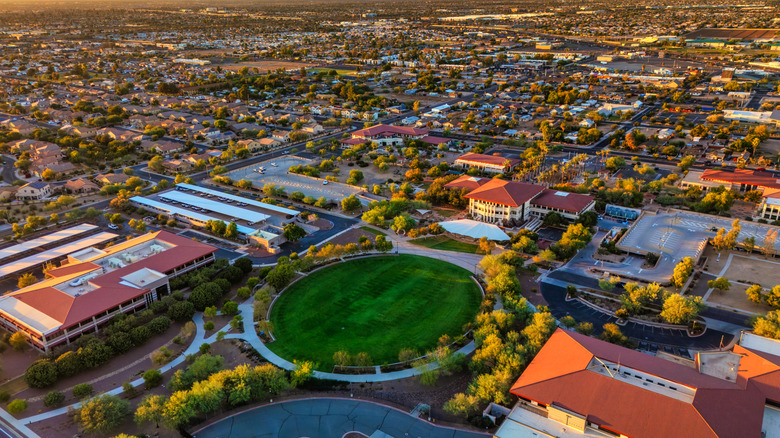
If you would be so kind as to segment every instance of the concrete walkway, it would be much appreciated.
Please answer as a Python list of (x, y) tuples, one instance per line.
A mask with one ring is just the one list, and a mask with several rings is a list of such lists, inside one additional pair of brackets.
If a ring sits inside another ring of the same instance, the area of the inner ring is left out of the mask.
[[(225, 335), (224, 339), (239, 339), (248, 343), (262, 356), (271, 363), (286, 370), (295, 370), (295, 364), (275, 354), (261, 341), (256, 332), (253, 319), (253, 308), (254, 298), (253, 296), (238, 306), (239, 313), (243, 318), (243, 333), (229, 333)], [(434, 250), (414, 245), (399, 239), (394, 241), (398, 248), (400, 253), (421, 255), (444, 260), (473, 271), (481, 258), (479, 255)], [(391, 381), (415, 376), (421, 374), (421, 370), (412, 368), (403, 370), (377, 374), (357, 375), (340, 374), (318, 371), (314, 371), (313, 376), (319, 379), (326, 379), (347, 382), (363, 383)], [(170, 362), (159, 368), (162, 373), (170, 371), (185, 361), (186, 356), (198, 353), (201, 345), (205, 343), (211, 344), (215, 342), (219, 331), (230, 331), (229, 324), (219, 330), (215, 330), (211, 336), (206, 337), (202, 312), (197, 312), (192, 319), (196, 326), (196, 332), (188, 348)], [(67, 413), (69, 409), (77, 409), (81, 407), (81, 402), (73, 404), (19, 420), (10, 423), (16, 427), (41, 421)], [(456, 352), (466, 355), (473, 353), (476, 347), (473, 340)], [(105, 394), (118, 395), (124, 391), (121, 386), (105, 392)], [(143, 378), (139, 378), (129, 383), (134, 387), (138, 387), (144, 384)], [(432, 362), (426, 369), (437, 369), (440, 365), (436, 362)]]
[[(186, 357), (191, 354), (199, 353), (200, 346), (204, 343), (215, 343), (218, 331), (206, 338), (205, 334), (203, 314), (199, 312), (192, 318), (196, 325), (196, 332), (189, 346), (178, 356), (168, 363), (159, 368), (161, 373), (165, 373), (173, 369), (184, 362)], [(22, 424), (28, 424), (38, 422), (50, 418), (65, 414), (71, 409), (76, 409), (81, 407), (82, 403), (78, 402), (70, 405), (19, 420)], [(125, 391), (121, 386), (105, 392), (104, 394), (118, 395)], [(144, 384), (143, 378), (139, 378), (129, 383), (134, 387), (138, 387)], [(221, 331), (226, 331), (230, 329), (228, 324)]]
[[(224, 339), (241, 339), (248, 343), (264, 358), (276, 366), (286, 370), (295, 370), (295, 364), (279, 356), (268, 348), (258, 337), (252, 319), (254, 298), (250, 297), (247, 301), (239, 305), (239, 313), (244, 315), (243, 326), (244, 333), (227, 334)], [(362, 383), (391, 381), (415, 376), (421, 374), (420, 370), (412, 368), (403, 370), (377, 374), (354, 375), (331, 373), (319, 371), (314, 371), (313, 376), (319, 379), (324, 379), (348, 382)], [(473, 340), (456, 352), (466, 355), (473, 353), (476, 347)], [(435, 369), (439, 367), (438, 363), (430, 363), (427, 369)]]

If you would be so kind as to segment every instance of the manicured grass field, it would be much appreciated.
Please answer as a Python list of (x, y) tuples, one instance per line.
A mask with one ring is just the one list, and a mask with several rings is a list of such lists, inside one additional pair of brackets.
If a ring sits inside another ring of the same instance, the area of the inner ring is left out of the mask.
[(469, 253), (477, 253), (479, 246), (475, 244), (462, 242), (443, 236), (433, 236), (429, 237), (426, 237), (410, 240), (410, 243), (421, 246), (433, 249)]
[(361, 226), (360, 229), (367, 232), (375, 235), (379, 235), (386, 236), (387, 234), (381, 231), (375, 229), (371, 227), (365, 226)]
[(353, 356), (361, 352), (368, 352), (376, 365), (398, 362), (398, 352), (403, 348), (412, 348), (422, 353), (435, 346), (439, 337), (444, 334), (455, 336), (462, 334), (462, 326), (474, 318), (481, 300), (481, 294), (467, 270), (440, 260), (411, 255), (359, 258), (319, 270), (298, 281), (278, 298), (272, 308), (271, 315), (276, 341), (267, 345), (270, 349), (287, 360), (310, 360), (319, 364), (318, 370), (332, 371), (334, 352), (346, 350)]

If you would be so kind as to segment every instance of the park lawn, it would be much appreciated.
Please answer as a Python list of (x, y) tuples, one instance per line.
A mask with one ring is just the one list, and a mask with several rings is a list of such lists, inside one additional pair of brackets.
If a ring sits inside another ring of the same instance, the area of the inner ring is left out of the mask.
[(438, 213), (440, 215), (444, 217), (450, 217), (455, 216), (461, 212), (457, 210), (437, 208), (433, 210)]
[(387, 234), (383, 232), (367, 226), (361, 226), (360, 229), (369, 233), (376, 235), (386, 236)]
[(479, 245), (462, 242), (443, 236), (432, 236), (430, 237), (426, 237), (410, 240), (410, 243), (432, 249), (459, 252), (470, 253), (477, 253), (479, 249)]
[(273, 306), (270, 317), (276, 341), (268, 344), (269, 349), (287, 360), (310, 360), (318, 364), (317, 369), (332, 372), (334, 352), (345, 350), (353, 356), (361, 352), (369, 353), (375, 365), (398, 362), (398, 352), (404, 348), (412, 348), (422, 353), (435, 347), (440, 336), (447, 334), (453, 337), (463, 334), (462, 325), (472, 321), (480, 305), (481, 294), (469, 271), (443, 261), (415, 255), (401, 255), (356, 259), (319, 270), (301, 279), (279, 296)]

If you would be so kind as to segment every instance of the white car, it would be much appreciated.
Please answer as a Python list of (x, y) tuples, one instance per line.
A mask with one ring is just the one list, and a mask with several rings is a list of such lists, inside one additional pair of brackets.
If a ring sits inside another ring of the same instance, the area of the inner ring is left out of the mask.
[(118, 230), (119, 228), (120, 227), (112, 223), (110, 224), (108, 224), (108, 228), (114, 230)]
[(327, 185), (328, 183), (328, 181), (323, 181), (323, 185)]

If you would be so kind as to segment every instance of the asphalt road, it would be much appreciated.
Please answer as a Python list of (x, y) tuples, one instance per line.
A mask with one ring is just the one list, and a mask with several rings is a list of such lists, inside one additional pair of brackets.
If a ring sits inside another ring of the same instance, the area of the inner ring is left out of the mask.
[[(630, 323), (620, 328), (624, 335), (639, 341), (697, 350), (704, 350), (717, 349), (723, 340), (724, 345), (729, 343), (733, 338), (732, 334), (708, 328), (703, 335), (696, 337), (689, 337), (684, 331), (649, 326), (641, 324)], [(594, 334), (598, 335), (602, 330), (602, 326), (607, 323), (615, 323), (617, 319), (606, 314), (595, 310), (575, 300), (565, 301), (566, 291), (564, 287), (543, 282), (539, 285), (541, 292), (547, 302), (551, 313), (558, 319), (568, 315), (573, 317), (578, 322), (586, 321), (592, 323), (594, 327)], [(597, 280), (562, 271), (557, 271), (549, 275), (551, 278), (584, 286), (598, 288)]]
[(262, 406), (233, 416), (211, 425), (193, 434), (197, 438), (242, 438), (246, 437), (267, 438), (305, 437), (312, 438), (336, 438), (344, 436), (347, 432), (358, 431), (370, 437), (378, 430), (392, 437), (443, 438), (486, 438), (488, 434), (441, 427), (413, 417), (407, 413), (376, 403), (347, 399), (320, 398), (289, 401)]

